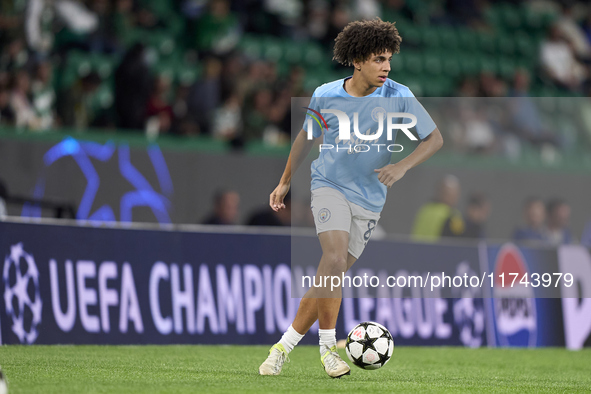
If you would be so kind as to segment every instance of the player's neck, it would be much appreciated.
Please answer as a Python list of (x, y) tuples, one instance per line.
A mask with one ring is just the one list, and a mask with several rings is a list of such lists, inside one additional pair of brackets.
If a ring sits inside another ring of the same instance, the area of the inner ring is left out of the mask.
[(357, 97), (363, 97), (372, 94), (377, 88), (376, 86), (372, 86), (355, 70), (353, 76), (349, 79), (345, 81), (344, 88), (347, 93), (352, 96)]

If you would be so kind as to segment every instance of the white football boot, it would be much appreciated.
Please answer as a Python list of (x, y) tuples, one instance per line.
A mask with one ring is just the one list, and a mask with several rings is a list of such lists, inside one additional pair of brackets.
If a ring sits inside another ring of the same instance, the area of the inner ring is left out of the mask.
[(330, 377), (335, 378), (339, 378), (342, 376), (350, 374), (350, 368), (346, 362), (339, 356), (336, 346), (329, 348), (325, 345), (321, 345), (324, 347), (322, 356), (321, 357), (321, 362), (326, 372)]
[(285, 362), (289, 362), (289, 358), (287, 353), (284, 348), (281, 344), (277, 343), (270, 350), (267, 359), (263, 362), (259, 368), (259, 375), (278, 375), (281, 373), (282, 367)]

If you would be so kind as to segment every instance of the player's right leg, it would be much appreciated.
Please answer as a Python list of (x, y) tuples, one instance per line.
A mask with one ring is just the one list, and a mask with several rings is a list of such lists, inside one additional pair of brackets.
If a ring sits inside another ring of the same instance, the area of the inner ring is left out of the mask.
[[(350, 262), (351, 256), (347, 254), (348, 244), (348, 234), (351, 224), (351, 210), (347, 201), (341, 193), (332, 188), (324, 187), (312, 191), (312, 209), (315, 219), (316, 228), (321, 242), (323, 253), (316, 275), (327, 276), (333, 275), (339, 277), (354, 263), (355, 259)], [(336, 340), (335, 327), (341, 300), (341, 288), (335, 289), (334, 295), (331, 291), (329, 282), (328, 294), (322, 289), (313, 287), (306, 293), (302, 299), (293, 323), (284, 334), (279, 342), (270, 349), (268, 357), (258, 370), (261, 375), (278, 375), (281, 371), (283, 365), (288, 359), (288, 354), (319, 317), (319, 310), (323, 310), (322, 322), (319, 333), (320, 335), (321, 355), (325, 356), (322, 345), (324, 341), (331, 345), (334, 341), (334, 345), (327, 348), (336, 352)], [(319, 297), (324, 298), (320, 303), (323, 305), (319, 308)], [(323, 326), (330, 327), (324, 330)], [(327, 363), (332, 364), (329, 359)]]
[[(336, 323), (342, 299), (342, 286), (333, 287), (333, 281), (321, 281), (325, 286), (315, 288), (317, 296), (321, 362), (327, 374), (333, 378), (338, 378), (344, 375), (350, 374), (350, 366), (338, 355), (336, 344)], [(348, 269), (348, 258), (349, 232), (339, 230), (333, 230), (320, 233), (319, 238), (323, 252), (317, 273), (317, 278), (335, 277), (340, 278)]]
[[(317, 299), (312, 297), (314, 288), (309, 290), (301, 301), (295, 318), (292, 324), (283, 335), (280, 341), (271, 348), (268, 356), (259, 369), (259, 374), (264, 375), (277, 375), (281, 372), (283, 365), (288, 359), (288, 354), (299, 342), (318, 318), (318, 306)], [(348, 253), (347, 264), (347, 272), (358, 259)], [(333, 340), (329, 336), (325, 342), (323, 336), (321, 336), (320, 345), (322, 347), (324, 341), (332, 352), (336, 350), (336, 344), (334, 349), (327, 343)], [(333, 364), (330, 359), (326, 361), (331, 365)]]

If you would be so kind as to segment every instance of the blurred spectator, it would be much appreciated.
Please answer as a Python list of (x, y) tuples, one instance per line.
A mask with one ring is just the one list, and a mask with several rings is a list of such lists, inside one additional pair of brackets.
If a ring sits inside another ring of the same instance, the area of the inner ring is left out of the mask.
[(383, 15), (382, 19), (390, 21), (397, 21), (402, 19), (415, 20), (415, 13), (409, 5), (407, 0), (385, 0), (384, 4)]
[(16, 116), (10, 104), (10, 94), (8, 90), (0, 86), (0, 126), (14, 126), (16, 121)]
[[(381, 17), (381, 6), (380, 1), (376, 0), (354, 0), (354, 8), (356, 17), (360, 19), (373, 19), (377, 17)], [(345, 27), (349, 20), (348, 15), (346, 21), (342, 26), (341, 30)], [(335, 16), (336, 12), (333, 12), (333, 17)]]
[(108, 0), (93, 0), (90, 4), (92, 11), (96, 14), (98, 22), (96, 30), (91, 33), (88, 38), (90, 51), (102, 53), (112, 53), (117, 52), (118, 47), (114, 23), (114, 19), (112, 17), (111, 2)]
[(465, 146), (468, 153), (483, 154), (491, 154), (495, 149), (496, 145), (495, 134), (490, 122), (489, 121), (489, 108), (483, 106), (467, 111), (463, 112), (462, 121), (463, 119), (462, 125), (464, 129), (463, 137)]
[(38, 64), (36, 68), (35, 79), (33, 80), (32, 87), (33, 105), (37, 115), (40, 120), (40, 128), (46, 130), (53, 127), (55, 120), (56, 95), (52, 83), (52, 67), (50, 63), (46, 61)]
[(135, 16), (138, 27), (146, 29), (152, 29), (158, 27), (162, 27), (164, 24), (161, 18), (164, 15), (158, 15), (149, 8), (150, 3), (146, 2), (139, 2), (137, 11), (135, 12)]
[(208, 12), (198, 20), (195, 33), (197, 49), (211, 52), (218, 55), (223, 55), (228, 53), (235, 47), (238, 42), (240, 34), (240, 27), (237, 16), (232, 13), (230, 9), (230, 5), (228, 0), (211, 0)]
[(581, 87), (583, 82), (587, 77), (587, 71), (577, 60), (571, 46), (565, 39), (558, 27), (554, 25), (549, 28), (547, 39), (542, 42), (540, 52), (541, 64), (548, 77), (558, 86), (563, 88), (578, 91)]
[(591, 59), (591, 46), (587, 38), (583, 29), (577, 20), (576, 20), (574, 15), (575, 7), (574, 3), (562, 4), (562, 16), (557, 20), (556, 25), (559, 30), (568, 42), (572, 44), (573, 49), (577, 57), (584, 59)]
[(261, 140), (269, 120), (269, 113), (272, 102), (273, 95), (270, 89), (262, 89), (255, 92), (251, 98), (247, 100), (247, 105), (245, 105), (243, 109), (244, 129), (244, 136), (246, 141)]
[(459, 97), (480, 97), (479, 91), (479, 87), (477, 81), (472, 77), (466, 77), (461, 82), (458, 94)]
[(196, 135), (200, 133), (199, 127), (189, 112), (188, 100), (190, 89), (188, 86), (182, 84), (177, 87), (172, 105), (173, 113), (173, 121), (172, 130), (174, 134), (188, 136)]
[(121, 45), (125, 43), (126, 38), (130, 36), (131, 32), (135, 25), (135, 22), (133, 12), (133, 0), (116, 0), (115, 5), (115, 9), (113, 15), (113, 27), (118, 44)]
[[(447, 237), (457, 237), (477, 239), (482, 239), (486, 238), (485, 227), (486, 222), (490, 214), (490, 203), (484, 194), (480, 193), (475, 193), (470, 196), (466, 212), (465, 218), (462, 224), (453, 222), (462, 219), (454, 216), (447, 219), (443, 227), (442, 236)], [(461, 225), (463, 228), (463, 232), (457, 234), (457, 230)]]
[(174, 115), (172, 106), (169, 104), (170, 96), (171, 82), (169, 78), (163, 75), (159, 75), (154, 82), (152, 92), (148, 100), (146, 107), (146, 118), (148, 121), (156, 119), (159, 133), (166, 133), (170, 131), (172, 124)]
[(274, 211), (267, 205), (263, 208), (258, 210), (252, 214), (246, 223), (247, 225), (258, 226), (290, 226), (292, 214), (291, 205), (291, 193), (288, 193), (284, 199), (285, 208), (276, 212)]
[(328, 29), (330, 25), (330, 19), (331, 15), (329, 7), (326, 2), (311, 2), (309, 13), (307, 19), (306, 27), (308, 36), (312, 38), (320, 41), (327, 37)]
[(234, 94), (227, 99), (222, 107), (218, 108), (215, 112), (213, 127), (213, 137), (218, 139), (227, 140), (231, 140), (240, 136), (241, 132), (242, 117), (241, 116), (241, 103), (237, 94)]
[(484, 71), (480, 75), (480, 97), (505, 97), (507, 92), (507, 88), (506, 83), (502, 80), (496, 77), (493, 73)]
[(77, 81), (69, 88), (60, 95), (59, 106), (59, 113), (64, 125), (69, 127), (73, 127), (78, 130), (84, 130), (93, 125), (99, 115), (93, 105), (93, 98), (101, 83), (101, 79), (97, 74), (93, 72)]
[(523, 207), (523, 215), (525, 223), (525, 226), (517, 228), (515, 230), (512, 237), (514, 241), (534, 241), (547, 242), (547, 231), (545, 226), (546, 214), (546, 208), (543, 201), (540, 198), (532, 197), (526, 200)]
[(228, 225), (237, 224), (239, 213), (239, 208), (240, 198), (237, 192), (230, 190), (222, 190), (215, 193), (213, 204), (213, 213), (203, 221), (203, 224)]
[(452, 23), (460, 25), (466, 25), (474, 29), (486, 29), (488, 26), (484, 18), (486, 2), (477, 0), (447, 0), (445, 2), (447, 11), (451, 19)]
[(7, 45), (1, 49), (0, 56), (0, 70), (5, 71), (12, 72), (18, 70), (22, 68), (27, 64), (28, 58), (28, 54), (24, 45), (23, 40), (19, 38), (15, 38)]
[(572, 235), (568, 227), (571, 211), (570, 207), (564, 200), (558, 199), (553, 199), (547, 203), (546, 209), (548, 217), (547, 222), (547, 238), (549, 243), (553, 245), (570, 244), (574, 242)]
[(536, 103), (529, 97), (530, 75), (525, 69), (517, 69), (513, 77), (513, 86), (511, 92), (511, 96), (516, 98), (510, 100), (509, 110), (512, 116), (510, 125), (510, 129), (522, 139), (535, 145), (550, 144), (555, 146), (559, 145), (558, 138), (549, 131), (544, 125)]
[(118, 127), (125, 129), (144, 129), (146, 103), (153, 85), (149, 67), (146, 61), (145, 50), (144, 45), (137, 43), (127, 53), (115, 73), (115, 108), (118, 120)]
[(54, 39), (51, 23), (47, 23), (48, 18), (52, 23), (54, 14), (66, 25), (69, 30), (76, 34), (82, 35), (91, 33), (98, 27), (98, 19), (97, 15), (87, 9), (83, 2), (79, 2), (71, 0), (28, 0), (25, 25), (25, 30), (28, 44), (31, 50), (43, 54), (49, 53), (52, 47)]
[(207, 134), (211, 133), (211, 124), (213, 112), (220, 105), (221, 81), (221, 76), (222, 64), (219, 59), (212, 57), (208, 57), (205, 61), (203, 75), (201, 79), (196, 82), (191, 88), (189, 93), (188, 102), (189, 111), (192, 115), (197, 123), (201, 132)]
[(10, 102), (16, 117), (16, 127), (22, 127), (34, 130), (39, 129), (41, 125), (41, 120), (37, 115), (33, 106), (30, 100), (30, 78), (27, 72), (23, 69), (18, 71), (13, 75), (12, 88)]
[[(351, 17), (349, 9), (342, 5), (335, 7), (330, 17), (330, 22), (327, 30), (322, 40), (325, 45), (329, 48), (332, 49), (334, 45), (334, 41), (338, 35), (351, 20)], [(378, 12), (374, 7), (375, 2), (364, 0), (358, 3), (358, 12), (365, 13), (374, 13)], [(369, 8), (365, 9), (362, 4), (369, 5)], [(363, 16), (363, 18), (371, 19), (374, 17), (369, 17)]]
[(415, 240), (424, 241), (436, 241), (441, 237), (444, 225), (449, 220), (449, 229), (452, 234), (459, 235), (464, 232), (464, 224), (460, 212), (456, 209), (460, 196), (460, 186), (459, 179), (452, 175), (448, 175), (439, 181), (437, 189), (437, 193), (433, 201), (422, 206), (416, 215), (412, 231), (412, 236)]

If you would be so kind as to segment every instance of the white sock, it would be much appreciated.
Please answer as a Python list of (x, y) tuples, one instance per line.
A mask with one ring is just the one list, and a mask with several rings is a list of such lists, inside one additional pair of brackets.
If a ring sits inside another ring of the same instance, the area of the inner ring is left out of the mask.
[(284, 348), (287, 353), (291, 352), (294, 348), (304, 336), (303, 334), (300, 334), (290, 325), (286, 332), (283, 335), (279, 342)]
[(321, 356), (323, 353), (323, 345), (326, 345), (329, 349), (336, 345), (336, 329), (320, 329), (318, 330), (319, 334), (319, 340), (320, 350)]

